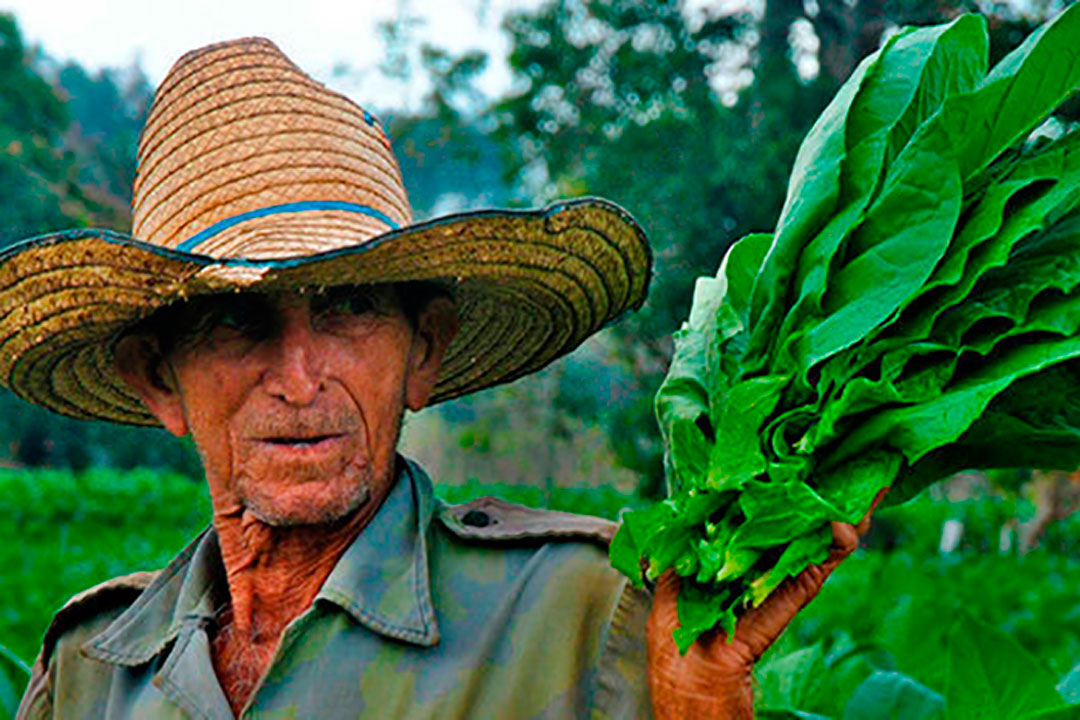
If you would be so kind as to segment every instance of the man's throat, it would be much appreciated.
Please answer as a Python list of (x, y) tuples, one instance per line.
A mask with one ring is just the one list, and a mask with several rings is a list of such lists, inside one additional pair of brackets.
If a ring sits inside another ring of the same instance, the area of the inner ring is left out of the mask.
[(211, 645), (213, 665), (223, 691), (237, 716), (245, 707), (270, 667), (286, 627), (311, 607), (319, 591), (343, 554), (370, 520), (374, 512), (362, 510), (340, 523), (291, 527), (274, 527), (255, 518), (249, 510), (215, 513), (214, 521), (228, 584), (229, 603), (217, 619)]

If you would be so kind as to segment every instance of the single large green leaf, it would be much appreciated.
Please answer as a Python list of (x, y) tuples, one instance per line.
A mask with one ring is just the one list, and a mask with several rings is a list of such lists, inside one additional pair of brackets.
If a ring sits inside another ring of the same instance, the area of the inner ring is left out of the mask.
[(791, 711), (812, 707), (820, 686), (820, 678), (825, 671), (825, 651), (821, 642), (812, 646), (804, 648), (762, 663), (754, 670), (759, 686), (758, 701), (762, 706)]
[(980, 369), (944, 391), (935, 399), (921, 404), (881, 411), (851, 432), (833, 456), (831, 462), (852, 457), (868, 448), (882, 444), (902, 452), (910, 463), (914, 463), (925, 454), (954, 441), (972, 425), (992, 400), (1018, 379), (1032, 375), (1048, 367), (1080, 355), (1080, 336), (1065, 339), (1036, 342), (1011, 348), (989, 358)]
[(774, 334), (786, 313), (789, 280), (806, 240), (820, 229), (835, 209), (840, 190), (840, 167), (845, 155), (844, 125), (852, 102), (869, 68), (876, 62), (878, 55), (873, 54), (861, 62), (817, 120), (800, 146), (792, 171), (785, 201), (771, 246), (754, 285), (750, 309), (751, 334), (747, 363), (749, 371), (756, 371), (764, 366), (775, 340)]
[(886, 498), (886, 504), (898, 503), (909, 499), (930, 484), (960, 470), (1018, 467), (1038, 467), (1046, 469), (1074, 470), (1080, 463), (1080, 366), (1075, 362), (1064, 362), (1018, 381), (994, 399), (980, 417), (958, 441), (928, 454), (913, 466)]
[(861, 521), (874, 499), (882, 489), (893, 485), (901, 466), (900, 456), (897, 452), (888, 450), (862, 453), (837, 465), (819, 468), (813, 479), (815, 492), (833, 511), (829, 519), (855, 524)]
[[(949, 94), (974, 87), (982, 78), (986, 64), (986, 37), (984, 20), (976, 16), (963, 16), (952, 23), (918, 30), (909, 29), (893, 37), (881, 51), (879, 61), (871, 67), (853, 102), (846, 130), (847, 154), (841, 163), (841, 208), (808, 244), (799, 258), (797, 271), (793, 281), (796, 296), (779, 332), (779, 337), (790, 346), (790, 336), (805, 325), (808, 318), (822, 315), (821, 303), (835, 256), (852, 229), (862, 220), (864, 211), (876, 191), (890, 141), (895, 141), (894, 129), (903, 116), (907, 122), (918, 124), (935, 111)], [(785, 347), (777, 361), (783, 368), (789, 348)]]
[(709, 394), (705, 374), (705, 346), (708, 336), (703, 332), (686, 326), (675, 337), (675, 352), (667, 375), (655, 398), (655, 409), (664, 439), (666, 474), (670, 493), (707, 472), (710, 454), (715, 436), (712, 431), (709, 416)]
[(794, 343), (793, 353), (803, 375), (819, 362), (855, 343), (902, 308), (928, 278), (945, 251), (959, 216), (961, 196), (960, 178), (955, 165), (933, 152), (905, 154), (896, 163), (901, 166), (850, 242), (849, 252), (858, 253), (831, 280), (823, 302), (826, 319), (806, 330)]
[(745, 326), (748, 321), (753, 288), (773, 239), (773, 233), (758, 233), (745, 236), (731, 246), (727, 252), (719, 272), (725, 277), (727, 286), (723, 301), (730, 305)]
[[(704, 307), (703, 313), (713, 312), (708, 322), (702, 319), (701, 329), (709, 335), (709, 326), (719, 329), (711, 332), (706, 348), (705, 367), (709, 391), (715, 407), (717, 397), (725, 395), (730, 387), (737, 382), (740, 371), (739, 362), (747, 341), (745, 329), (749, 321), (750, 306), (754, 283), (759, 274), (772, 240), (771, 234), (752, 234), (742, 238), (729, 248), (721, 264), (717, 277), (723, 278), (724, 289), (719, 308)], [(693, 307), (691, 311), (692, 321), (695, 311)]]
[(718, 590), (709, 586), (696, 583), (683, 578), (677, 600), (677, 611), (680, 627), (675, 630), (673, 639), (681, 653), (685, 653), (700, 634), (719, 626), (730, 635), (734, 633), (736, 619), (732, 607), (733, 599), (729, 588)]
[(816, 529), (836, 515), (837, 511), (804, 483), (783, 483), (752, 481), (745, 485), (739, 499), (740, 506), (746, 516), (746, 520), (735, 533), (729, 544), (729, 551), (744, 548), (769, 548), (781, 546), (792, 539)]
[(1061, 707), (1065, 704), (1055, 689), (1053, 676), (1013, 638), (1000, 630), (964, 614), (954, 625), (949, 634), (948, 664), (945, 694), (949, 720), (1014, 720), (1035, 712)]
[(671, 501), (664, 501), (644, 509), (623, 513), (618, 530), (609, 548), (609, 556), (613, 566), (625, 575), (638, 587), (642, 586), (641, 558), (649, 552), (651, 539), (665, 529), (672, 526), (678, 518)]
[[(1023, 139), (1080, 85), (1080, 5), (1073, 4), (1056, 18), (1037, 29), (1019, 47), (1004, 58), (990, 71), (981, 87), (974, 93), (957, 96), (955, 110), (949, 114), (950, 134), (958, 142), (960, 167), (964, 178), (969, 178), (986, 167), (1004, 150)], [(946, 116), (950, 100), (941, 114)]]
[(890, 140), (890, 159), (898, 155), (921, 125), (939, 111), (947, 98), (975, 89), (983, 80), (987, 71), (989, 44), (985, 21), (982, 16), (964, 16), (948, 26), (949, 30), (935, 46), (934, 51), (924, 69), (915, 95), (902, 118), (893, 128)]
[(811, 564), (820, 564), (827, 559), (833, 539), (831, 524), (824, 523), (794, 539), (785, 547), (775, 565), (750, 583), (751, 602), (755, 606), (759, 605), (787, 578), (796, 576)]
[(905, 28), (890, 39), (853, 102), (847, 126), (846, 142), (849, 148), (857, 145), (866, 138), (884, 128), (893, 129), (903, 119), (904, 126), (897, 131), (903, 134), (908, 128), (912, 131), (938, 110), (947, 97), (975, 88), (984, 78), (987, 69), (988, 45), (985, 19), (976, 15), (964, 15), (949, 23), (922, 28)]
[(740, 382), (720, 398), (714, 399), (714, 423), (717, 437), (724, 439), (711, 447), (707, 473), (701, 475), (705, 487), (715, 491), (737, 490), (748, 480), (765, 472), (767, 462), (760, 440), (760, 429), (768, 415), (772, 413), (780, 398), (780, 392), (788, 382), (788, 377), (766, 376)]
[(901, 673), (878, 671), (866, 679), (854, 692), (844, 710), (843, 720), (935, 720), (943, 716), (945, 707), (945, 697)]

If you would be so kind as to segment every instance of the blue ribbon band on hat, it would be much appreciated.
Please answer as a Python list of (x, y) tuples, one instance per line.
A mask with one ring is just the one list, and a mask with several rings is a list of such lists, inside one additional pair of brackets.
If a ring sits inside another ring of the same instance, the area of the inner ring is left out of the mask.
[(301, 201), (266, 207), (240, 214), (217, 222), (179, 244), (176, 249), (185, 252), (191, 252), (205, 241), (225, 230), (246, 221), (271, 215), (312, 211), (340, 211), (357, 213), (374, 218), (384, 223), (392, 230), (397, 230), (400, 226), (383, 213), (369, 206), (341, 201)]

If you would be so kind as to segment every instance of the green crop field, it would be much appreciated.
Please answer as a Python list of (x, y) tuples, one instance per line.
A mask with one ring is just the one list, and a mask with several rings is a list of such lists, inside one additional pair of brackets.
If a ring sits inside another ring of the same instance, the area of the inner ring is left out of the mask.
[[(998, 692), (1028, 692), (1026, 682), (1059, 687), (1060, 695), (1080, 699), (1080, 673), (1068, 675), (1080, 659), (1080, 562), (1072, 551), (1080, 539), (1080, 524), (1063, 522), (1044, 546), (1024, 555), (996, 549), (1001, 520), (1024, 510), (991, 496), (955, 504), (925, 495), (909, 505), (879, 513), (868, 544), (838, 570), (825, 589), (758, 665), (758, 697), (762, 717), (889, 717), (865, 712), (867, 708), (898, 707), (896, 717), (939, 718), (943, 702), (964, 703), (963, 688), (981, 687), (968, 678), (958, 686), (956, 667), (972, 668)], [(102, 580), (131, 571), (161, 567), (210, 521), (206, 489), (186, 477), (149, 470), (72, 472), (0, 470), (0, 510), (8, 520), (0, 528), (0, 592), (5, 601), (0, 609), (0, 674), (0, 715), (12, 712), (26, 678), (14, 658), (30, 664), (53, 612), (71, 595)], [(439, 495), (454, 503), (490, 493), (523, 503), (615, 517), (624, 506), (640, 506), (641, 501), (606, 489), (534, 488), (474, 482), (438, 488)], [(958, 550), (943, 555), (938, 549), (942, 522), (960, 519), (969, 530)], [(1007, 707), (1010, 700), (989, 693), (987, 701)], [(984, 717), (1024, 717), (1023, 712)]]

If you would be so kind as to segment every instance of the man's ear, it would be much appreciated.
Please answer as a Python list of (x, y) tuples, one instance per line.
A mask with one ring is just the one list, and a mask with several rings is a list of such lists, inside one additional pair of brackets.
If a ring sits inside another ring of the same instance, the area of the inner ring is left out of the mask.
[(443, 358), (448, 347), (458, 330), (458, 318), (455, 304), (449, 297), (439, 296), (430, 300), (420, 313), (417, 320), (417, 327), (409, 357), (409, 375), (406, 382), (406, 405), (410, 410), (417, 411), (425, 406), (436, 385)]
[(171, 434), (181, 438), (189, 433), (178, 384), (171, 368), (161, 355), (156, 339), (144, 334), (131, 334), (123, 337), (117, 342), (114, 351), (114, 360), (117, 371), (151, 412)]

